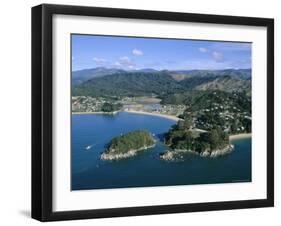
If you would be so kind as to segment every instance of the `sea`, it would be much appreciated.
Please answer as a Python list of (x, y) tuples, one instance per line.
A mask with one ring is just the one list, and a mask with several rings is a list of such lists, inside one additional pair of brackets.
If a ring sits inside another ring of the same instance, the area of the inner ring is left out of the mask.
[[(245, 138), (231, 141), (234, 146), (234, 150), (230, 153), (216, 158), (202, 157), (192, 154), (184, 154), (178, 161), (164, 161), (159, 158), (159, 154), (164, 152), (169, 149), (163, 142), (163, 136), (176, 122), (172, 120), (157, 116), (136, 114), (125, 112), (121, 112), (115, 115), (89, 114), (72, 114), (72, 121), (71, 167), (71, 190), (78, 190), (105, 189), (139, 187), (169, 186), (182, 185), (207, 184), (224, 183), (236, 183), (251, 182), (251, 138)], [(112, 138), (139, 129), (149, 131), (155, 138), (157, 142), (155, 147), (142, 152), (132, 158), (115, 161), (105, 161), (100, 159), (101, 153), (105, 151), (106, 146)]]

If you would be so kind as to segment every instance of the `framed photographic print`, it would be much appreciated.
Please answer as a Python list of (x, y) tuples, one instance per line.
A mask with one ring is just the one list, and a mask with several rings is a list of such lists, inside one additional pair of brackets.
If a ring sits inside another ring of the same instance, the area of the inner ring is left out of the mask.
[(32, 8), (32, 217), (41, 221), (47, 221), (156, 214), (245, 208), (268, 207), (274, 204), (274, 47), (274, 19), (194, 14), (183, 13), (43, 4)]

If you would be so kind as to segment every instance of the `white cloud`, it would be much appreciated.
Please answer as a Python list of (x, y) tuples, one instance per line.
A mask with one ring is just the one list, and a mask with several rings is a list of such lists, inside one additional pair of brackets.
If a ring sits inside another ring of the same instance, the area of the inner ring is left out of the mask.
[(120, 67), (132, 69), (135, 67), (135, 63), (131, 61), (131, 59), (129, 57), (125, 56), (121, 57), (114, 63), (115, 66)]
[(132, 63), (129, 57), (125, 56), (119, 58), (119, 62), (121, 65), (128, 66), (132, 64)]
[(132, 65), (128, 66), (129, 69), (134, 69), (136, 68)]
[(142, 56), (143, 54), (144, 53), (140, 50), (135, 48), (135, 49), (132, 50), (133, 55), (138, 56)]
[(120, 67), (121, 65), (118, 61), (114, 63), (114, 65)]
[(211, 54), (213, 55), (213, 59), (217, 62), (223, 62), (224, 60), (224, 55), (222, 53), (215, 51)]
[(125, 56), (119, 58), (120, 60), (129, 61), (131, 59), (129, 57)]
[(201, 46), (198, 50), (203, 53), (205, 53), (209, 50), (206, 48), (202, 47)]
[(107, 61), (106, 60), (102, 58), (94, 57), (93, 60), (96, 64), (96, 65), (100, 66), (105, 64)]

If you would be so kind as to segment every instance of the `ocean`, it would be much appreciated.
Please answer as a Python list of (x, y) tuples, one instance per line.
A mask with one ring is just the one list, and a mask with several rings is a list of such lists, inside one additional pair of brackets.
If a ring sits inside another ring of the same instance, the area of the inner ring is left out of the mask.
[[(99, 189), (139, 187), (164, 186), (202, 184), (246, 182), (251, 182), (251, 138), (246, 138), (231, 141), (234, 145), (234, 151), (226, 155), (215, 158), (205, 158), (197, 155), (187, 154), (179, 161), (169, 162), (159, 159), (159, 153), (163, 152), (168, 149), (162, 142), (163, 135), (176, 122), (165, 118), (154, 116), (121, 112), (115, 115), (87, 114), (72, 114), (72, 121), (71, 168), (71, 190)], [(138, 129), (143, 129), (152, 133), (157, 139), (157, 143), (154, 148), (141, 152), (137, 156), (127, 159), (112, 162), (100, 160), (100, 155), (104, 150), (109, 141), (114, 137)]]

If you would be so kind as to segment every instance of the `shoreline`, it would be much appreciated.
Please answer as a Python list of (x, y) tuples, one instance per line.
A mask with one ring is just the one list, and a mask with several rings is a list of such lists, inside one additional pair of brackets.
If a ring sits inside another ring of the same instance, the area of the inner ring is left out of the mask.
[(196, 155), (198, 155), (201, 157), (206, 157), (213, 158), (225, 155), (233, 151), (234, 149), (234, 145), (232, 144), (230, 144), (220, 149), (212, 150), (213, 151), (207, 150), (201, 152), (201, 153), (194, 151), (196, 150), (184, 149), (179, 149), (169, 150), (164, 153), (165, 154), (160, 155), (160, 159), (167, 161), (176, 161), (177, 159), (177, 155), (188, 153)]
[(149, 115), (154, 116), (161, 117), (172, 120), (178, 122), (176, 121), (182, 120), (176, 116), (163, 114), (158, 113), (154, 113), (142, 111), (128, 110), (124, 110), (123, 112), (131, 113), (136, 114)]
[[(160, 117), (172, 120), (177, 122), (183, 119), (176, 117), (178, 116), (168, 115), (164, 114), (147, 112), (143, 111), (127, 110), (120, 110), (122, 111), (108, 112), (72, 112), (72, 114), (76, 114), (77, 115), (82, 114), (95, 114), (100, 115), (98, 114), (111, 115), (115, 115), (119, 113), (120, 112), (124, 112), (136, 114), (147, 115)], [(241, 134), (237, 134), (231, 135), (229, 136), (229, 140), (236, 140), (248, 138), (252, 137), (252, 133), (239, 133)]]
[(138, 149), (129, 150), (127, 153), (122, 153), (118, 154), (112, 153), (107, 153), (105, 152), (101, 154), (100, 159), (103, 160), (110, 160), (108, 161), (124, 159), (132, 157), (137, 155), (138, 152), (145, 151), (148, 149), (155, 147), (156, 143), (152, 144), (154, 145), (149, 146), (145, 146)]
[(115, 111), (113, 112), (73, 112), (71, 113), (75, 115), (79, 115), (82, 114), (80, 115), (87, 114), (99, 114), (110, 115), (114, 115), (122, 111)]
[(120, 112), (123, 112), (137, 114), (147, 115), (160, 117), (172, 120), (177, 122), (177, 121), (181, 120), (181, 119), (175, 116), (171, 115), (162, 114), (158, 113), (154, 113), (142, 111), (128, 110), (121, 110), (123, 111), (107, 112), (73, 112), (71, 113), (77, 115), (82, 114), (101, 114), (110, 115), (114, 115)]
[(252, 135), (252, 133), (243, 133), (239, 134), (231, 135), (229, 137), (230, 142), (232, 140), (237, 140), (241, 139), (250, 138)]

